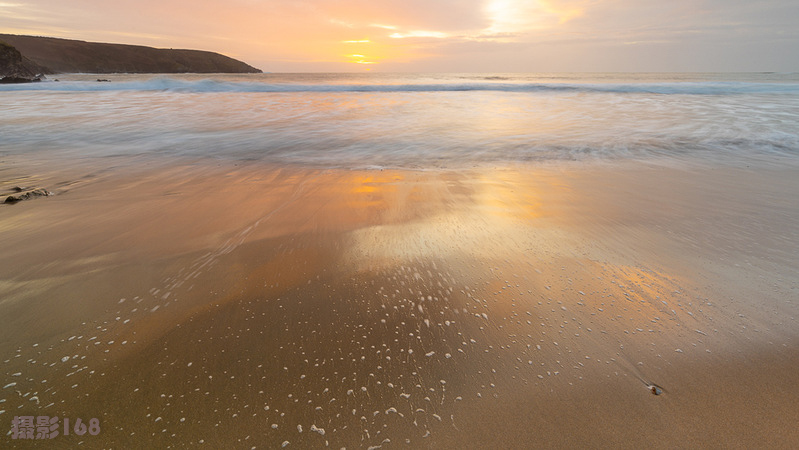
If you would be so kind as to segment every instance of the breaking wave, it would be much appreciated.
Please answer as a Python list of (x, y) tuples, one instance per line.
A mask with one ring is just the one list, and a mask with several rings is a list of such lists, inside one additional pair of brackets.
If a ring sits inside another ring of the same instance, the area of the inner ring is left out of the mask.
[(404, 84), (308, 84), (241, 81), (227, 81), (211, 79), (191, 80), (168, 77), (156, 77), (148, 80), (103, 82), (91, 81), (47, 81), (36, 83), (0, 86), (0, 91), (46, 91), (77, 92), (140, 91), (151, 92), (156, 91), (192, 93), (322, 93), (437, 92), (460, 92), (481, 91), (523, 93), (583, 93), (693, 95), (779, 94), (799, 94), (799, 83), (704, 82), (636, 83), (547, 83), (497, 82), (498, 77), (475, 82), (416, 83)]

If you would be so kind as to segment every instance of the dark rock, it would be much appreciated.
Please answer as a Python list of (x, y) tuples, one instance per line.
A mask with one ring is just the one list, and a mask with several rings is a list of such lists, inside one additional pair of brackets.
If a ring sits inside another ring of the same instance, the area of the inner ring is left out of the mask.
[(40, 82), (42, 78), (36, 77), (30, 78), (22, 77), (8, 76), (0, 78), (0, 84), (20, 84), (25, 83)]
[(23, 83), (39, 81), (43, 78), (42, 74), (49, 71), (49, 70), (35, 63), (22, 55), (18, 49), (0, 39), (0, 83), (6, 84), (13, 83)]
[(4, 203), (9, 204), (13, 204), (22, 201), (40, 197), (53, 195), (53, 193), (41, 188), (32, 189), (28, 190), (21, 190), (24, 188), (15, 187), (13, 190), (17, 192), (17, 193), (7, 196)]

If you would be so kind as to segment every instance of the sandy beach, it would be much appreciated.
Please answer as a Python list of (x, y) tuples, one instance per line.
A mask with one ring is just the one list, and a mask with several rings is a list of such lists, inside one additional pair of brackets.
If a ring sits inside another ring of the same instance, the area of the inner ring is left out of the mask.
[(58, 445), (96, 448), (193, 447), (204, 443), (209, 448), (537, 448), (611, 447), (616, 448), (785, 448), (799, 445), (799, 322), (799, 202), (799, 173), (795, 167), (682, 167), (646, 163), (502, 165), (453, 170), (352, 170), (208, 160), (112, 158), (59, 163), (11, 156), (2, 160), (0, 191), (17, 185), (42, 186), (56, 195), (0, 206), (0, 407), (2, 424), (23, 413), (100, 420), (101, 434), (60, 436)]

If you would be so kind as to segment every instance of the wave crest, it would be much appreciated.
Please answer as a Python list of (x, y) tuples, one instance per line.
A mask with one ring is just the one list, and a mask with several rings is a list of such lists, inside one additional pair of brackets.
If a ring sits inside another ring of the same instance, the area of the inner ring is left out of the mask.
[(158, 77), (142, 81), (118, 81), (107, 83), (84, 81), (54, 81), (17, 85), (3, 85), (0, 90), (11, 91), (72, 91), (81, 92), (100, 91), (157, 91), (185, 93), (362, 93), (423, 92), (477, 92), (482, 91), (524, 93), (582, 93), (694, 95), (778, 94), (799, 94), (799, 84), (791, 83), (709, 82), (635, 83), (584, 84), (580, 83), (511, 83), (490, 81), (482, 82), (398, 84), (310, 84), (228, 81), (210, 79), (190, 80), (167, 77)]

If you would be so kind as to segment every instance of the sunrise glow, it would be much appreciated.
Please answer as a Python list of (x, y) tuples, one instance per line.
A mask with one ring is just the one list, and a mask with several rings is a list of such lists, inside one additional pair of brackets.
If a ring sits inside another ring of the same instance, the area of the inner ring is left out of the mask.
[(448, 70), (553, 71), (576, 70), (708, 70), (751, 66), (779, 68), (796, 63), (778, 56), (799, 51), (795, 26), (798, 8), (777, 7), (778, 0), (771, 0), (754, 11), (742, 1), (732, 5), (721, 0), (708, 0), (700, 5), (687, 0), (656, 3), (627, 0), (465, 0), (458, 1), (384, 0), (302, 0), (291, 2), (244, 0), (198, 2), (187, 0), (145, 0), (133, 2), (38, 0), (0, 1), (0, 15), (5, 20), (0, 32), (166, 47), (208, 49), (250, 62), (268, 71), (348, 71), (365, 64), (380, 63), (381, 70), (402, 71)]

